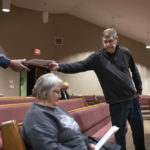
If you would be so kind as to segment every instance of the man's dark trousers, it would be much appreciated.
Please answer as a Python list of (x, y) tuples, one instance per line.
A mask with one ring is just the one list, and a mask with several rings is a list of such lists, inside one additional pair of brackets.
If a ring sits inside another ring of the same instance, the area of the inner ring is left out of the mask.
[(137, 97), (133, 99), (128, 101), (109, 105), (111, 117), (112, 123), (112, 125), (115, 125), (119, 127), (120, 128), (118, 132), (115, 134), (116, 142), (117, 144), (121, 145), (122, 149), (120, 150), (126, 150), (126, 142), (125, 138), (126, 130), (126, 121), (128, 120), (130, 124), (132, 132), (134, 145), (135, 145), (135, 150), (146, 150), (144, 142), (144, 131), (143, 118), (142, 116), (138, 97)]

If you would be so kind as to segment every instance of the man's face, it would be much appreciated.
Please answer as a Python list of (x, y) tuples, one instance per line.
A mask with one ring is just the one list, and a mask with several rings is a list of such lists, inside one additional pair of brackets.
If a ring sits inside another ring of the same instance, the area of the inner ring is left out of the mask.
[(116, 46), (118, 42), (118, 38), (114, 38), (111, 36), (109, 37), (103, 37), (102, 39), (103, 45), (107, 52), (111, 53), (112, 54), (115, 52)]

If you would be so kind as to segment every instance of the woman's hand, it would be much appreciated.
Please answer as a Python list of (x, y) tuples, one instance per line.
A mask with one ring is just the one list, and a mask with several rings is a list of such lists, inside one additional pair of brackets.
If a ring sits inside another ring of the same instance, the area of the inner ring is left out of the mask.
[(95, 145), (94, 144), (90, 144), (89, 147), (90, 150), (94, 150), (95, 149)]

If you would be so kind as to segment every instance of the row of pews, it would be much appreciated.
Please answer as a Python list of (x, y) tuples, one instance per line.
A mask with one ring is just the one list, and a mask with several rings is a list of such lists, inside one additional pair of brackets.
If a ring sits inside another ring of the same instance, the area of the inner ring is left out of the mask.
[[(16, 146), (17, 144), (11, 141), (15, 139), (15, 137), (13, 131), (11, 132), (7, 132), (9, 131), (11, 126), (15, 126), (15, 129), (16, 129), (16, 124), (22, 125), (24, 117), (31, 104), (35, 101), (35, 98), (33, 97), (27, 97), (16, 96), (12, 97), (0, 97), (0, 125), (1, 123), (0, 130), (2, 131), (0, 135), (0, 149), (6, 150), (10, 149), (14, 150), (12, 149), (14, 143), (14, 149), (17, 150)], [(72, 98), (68, 100), (60, 100), (58, 103), (58, 105), (65, 109), (72, 114), (75, 115), (75, 118), (80, 125), (82, 124), (82, 123), (78, 121), (78, 116), (75, 112), (80, 112), (84, 111), (79, 109), (90, 109), (91, 106), (89, 106), (85, 98), (81, 97), (78, 98)], [(83, 126), (82, 128), (83, 132), (84, 132)], [(7, 126), (9, 129), (6, 130)], [(5, 137), (10, 136), (7, 138)], [(75, 110), (74, 111), (74, 112), (71, 111)], [(13, 133), (12, 135), (10, 134)], [(19, 150), (21, 150), (20, 148)], [(15, 121), (12, 121), (13, 120)], [(9, 138), (10, 137), (12, 138)]]
[[(83, 134), (87, 136), (89, 136), (101, 138), (107, 131), (111, 126), (111, 121), (109, 111), (109, 105), (105, 103), (105, 99), (103, 95), (85, 95), (81, 96), (70, 96), (71, 99), (67, 100), (59, 100), (58, 105), (66, 110), (71, 114), (72, 114), (75, 119), (78, 123), (80, 127)], [(21, 97), (17, 96), (19, 97), (0, 97), (0, 128), (1, 132), (0, 137), (0, 150), (26, 150), (19, 131), (18, 124), (19, 126), (23, 124), (23, 120), (26, 113), (31, 104), (35, 101), (35, 97)], [(142, 108), (146, 109), (146, 108), (150, 109), (150, 96), (143, 95), (143, 100), (141, 96), (140, 100), (141, 110)], [(115, 140), (114, 136), (113, 136), (109, 139), (114, 142)]]

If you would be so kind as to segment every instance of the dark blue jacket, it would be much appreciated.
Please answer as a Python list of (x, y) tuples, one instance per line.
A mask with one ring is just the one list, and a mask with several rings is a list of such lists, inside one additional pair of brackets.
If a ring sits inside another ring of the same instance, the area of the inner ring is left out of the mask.
[(10, 64), (10, 59), (9, 59), (5, 56), (1, 54), (0, 55), (0, 66), (4, 68), (7, 68)]

